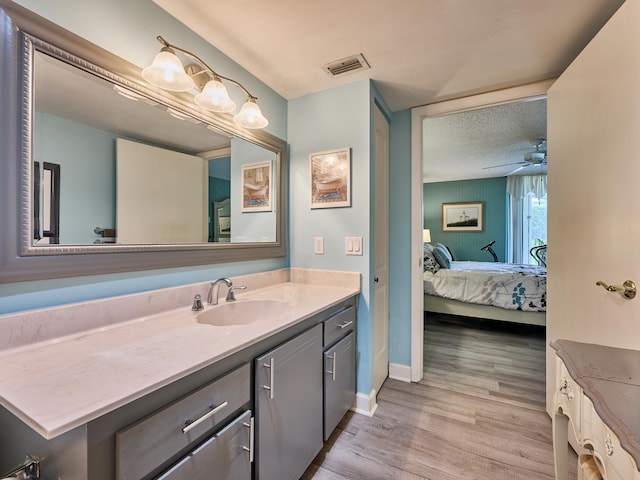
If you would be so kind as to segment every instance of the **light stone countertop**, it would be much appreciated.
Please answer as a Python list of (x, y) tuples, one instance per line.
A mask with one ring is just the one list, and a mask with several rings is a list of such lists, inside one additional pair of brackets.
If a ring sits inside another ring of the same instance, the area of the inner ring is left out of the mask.
[[(246, 325), (214, 326), (198, 323), (196, 317), (200, 312), (193, 312), (187, 307), (156, 314), (65, 336), (0, 351), (0, 404), (45, 438), (50, 439), (71, 430), (235, 353), (346, 299), (360, 293), (358, 288), (296, 283), (280, 283), (272, 286), (237, 293), (238, 302), (251, 299), (283, 300), (291, 304), (291, 315), (269, 319)], [(217, 307), (205, 306), (204, 312)]]

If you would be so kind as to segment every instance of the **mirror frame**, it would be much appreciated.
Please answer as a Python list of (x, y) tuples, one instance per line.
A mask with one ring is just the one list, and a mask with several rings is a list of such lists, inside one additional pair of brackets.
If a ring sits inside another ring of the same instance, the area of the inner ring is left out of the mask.
[[(169, 93), (143, 83), (140, 68), (20, 6), (9, 0), (0, 0), (0, 83), (5, 91), (0, 96), (0, 224), (0, 283), (7, 283), (58, 278), (266, 259), (286, 256), (287, 143), (264, 131), (247, 130), (234, 124), (229, 115), (219, 115), (198, 109), (187, 94)], [(239, 137), (276, 153), (276, 170), (278, 177), (276, 209), (276, 242), (166, 245), (80, 245), (36, 247), (32, 245), (33, 219), (31, 213), (33, 195), (32, 122), (33, 114), (32, 75), (35, 49), (52, 56), (188, 115), (214, 127), (222, 133)]]

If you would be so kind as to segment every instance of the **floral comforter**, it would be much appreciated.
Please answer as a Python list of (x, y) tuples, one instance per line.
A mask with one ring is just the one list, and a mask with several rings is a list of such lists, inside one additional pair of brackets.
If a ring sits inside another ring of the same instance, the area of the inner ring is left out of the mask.
[(449, 269), (441, 269), (434, 273), (424, 271), (424, 294), (439, 296), (460, 301), (494, 306), (506, 309), (526, 311), (542, 312), (546, 311), (546, 268), (532, 265), (525, 265), (488, 262), (454, 261)]

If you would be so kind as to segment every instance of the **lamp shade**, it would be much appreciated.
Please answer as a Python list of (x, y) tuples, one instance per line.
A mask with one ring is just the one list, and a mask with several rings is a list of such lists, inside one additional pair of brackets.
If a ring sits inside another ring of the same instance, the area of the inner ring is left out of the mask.
[(195, 99), (196, 104), (203, 108), (214, 112), (223, 113), (228, 113), (234, 111), (236, 107), (235, 103), (230, 97), (226, 88), (219, 78), (220, 77), (215, 77), (207, 82), (201, 93), (196, 96)]
[(431, 242), (431, 238), (430, 231), (429, 229), (423, 229), (423, 243), (427, 243)]
[(170, 48), (165, 47), (156, 55), (151, 65), (145, 67), (142, 71), (143, 78), (153, 85), (168, 91), (182, 92), (190, 90), (194, 87), (194, 82), (185, 71), (181, 61), (173, 52)]
[(239, 113), (233, 117), (235, 123), (246, 128), (255, 129), (265, 128), (268, 124), (268, 120), (263, 116), (261, 111), (254, 98), (250, 97), (243, 105)]

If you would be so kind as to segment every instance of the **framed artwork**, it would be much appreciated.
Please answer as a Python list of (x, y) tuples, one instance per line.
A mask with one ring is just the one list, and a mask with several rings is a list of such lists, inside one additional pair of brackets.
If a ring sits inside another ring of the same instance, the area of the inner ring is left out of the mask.
[(218, 232), (220, 236), (229, 236), (231, 232), (231, 217), (229, 216), (222, 216), (218, 217)]
[(272, 210), (271, 188), (272, 170), (272, 161), (262, 162), (242, 165), (242, 176), (241, 176), (243, 196), (241, 212), (260, 212)]
[(350, 148), (314, 153), (309, 155), (310, 163), (311, 209), (323, 208), (344, 207), (351, 207), (350, 162)]
[(464, 203), (442, 203), (442, 231), (455, 232), (482, 232), (484, 225), (484, 202), (468, 202)]

